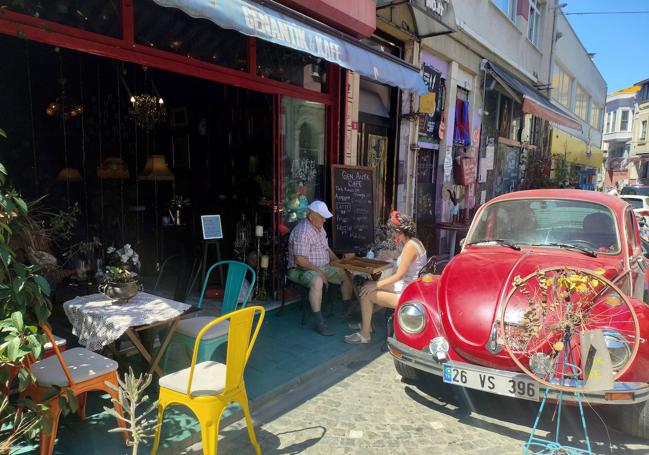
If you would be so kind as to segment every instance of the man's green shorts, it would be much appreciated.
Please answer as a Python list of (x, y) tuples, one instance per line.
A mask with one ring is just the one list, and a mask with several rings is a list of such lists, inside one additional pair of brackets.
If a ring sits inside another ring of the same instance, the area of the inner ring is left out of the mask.
[[(295, 267), (290, 269), (287, 273), (288, 278), (292, 281), (308, 288), (313, 278), (317, 275), (317, 271), (303, 269)], [(340, 285), (342, 282), (344, 270), (328, 265), (320, 266), (320, 270), (324, 272), (329, 283)]]

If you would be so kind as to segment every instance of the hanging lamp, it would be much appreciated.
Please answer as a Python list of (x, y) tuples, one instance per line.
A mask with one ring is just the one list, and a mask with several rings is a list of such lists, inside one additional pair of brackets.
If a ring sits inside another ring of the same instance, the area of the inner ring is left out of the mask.
[(127, 165), (122, 158), (118, 157), (107, 157), (101, 164), (97, 169), (97, 176), (101, 179), (116, 179), (121, 180), (129, 178), (129, 170)]
[(168, 167), (164, 155), (149, 155), (146, 162), (142, 173), (138, 176), (138, 180), (151, 181), (174, 181), (175, 177), (171, 170)]
[[(69, 183), (74, 182), (78, 182), (82, 180), (80, 172), (76, 168), (68, 167), (68, 148), (67, 127), (66, 123), (69, 118), (65, 115), (61, 115), (62, 134), (63, 138), (64, 162), (64, 166), (57, 175), (57, 180), (66, 182), (66, 194), (68, 205), (70, 204), (70, 194)], [(65, 112), (66, 107), (65, 100), (65, 86), (66, 80), (63, 74), (63, 66), (61, 54), (59, 47), (54, 49), (58, 56), (59, 68), (59, 81), (61, 88), (60, 106), (61, 112)]]
[(80, 182), (82, 179), (80, 172), (77, 169), (69, 167), (63, 167), (57, 175), (57, 180), (67, 182)]

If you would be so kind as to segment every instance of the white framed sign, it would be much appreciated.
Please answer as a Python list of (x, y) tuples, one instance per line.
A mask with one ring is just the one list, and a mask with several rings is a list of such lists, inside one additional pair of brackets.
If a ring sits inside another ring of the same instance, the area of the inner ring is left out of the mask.
[(220, 215), (202, 215), (201, 220), (203, 239), (206, 240), (219, 239), (223, 238), (222, 227), (221, 222)]

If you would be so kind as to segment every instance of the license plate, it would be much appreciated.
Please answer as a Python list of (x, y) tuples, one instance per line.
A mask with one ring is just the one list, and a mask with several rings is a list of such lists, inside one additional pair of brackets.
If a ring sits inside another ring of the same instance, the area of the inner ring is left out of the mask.
[(538, 383), (530, 379), (523, 377), (515, 377), (484, 372), (454, 365), (445, 364), (443, 372), (443, 382), (496, 394), (535, 401), (538, 401), (539, 393)]

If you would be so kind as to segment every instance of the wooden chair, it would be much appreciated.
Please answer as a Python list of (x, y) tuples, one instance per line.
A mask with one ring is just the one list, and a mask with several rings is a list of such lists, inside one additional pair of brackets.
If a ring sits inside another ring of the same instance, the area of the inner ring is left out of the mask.
[[(200, 310), (204, 299), (210, 276), (213, 270), (227, 267), (227, 274), (224, 289), (223, 303), (221, 309), (221, 315), (229, 313), (239, 308), (244, 308), (252, 294), (256, 279), (256, 272), (248, 265), (238, 261), (221, 261), (212, 265), (207, 271), (197, 306)], [(174, 348), (183, 348), (190, 353), (198, 334), (203, 327), (215, 319), (213, 316), (200, 316), (182, 319), (177, 326), (169, 346), (165, 351), (163, 363), (163, 370), (167, 370), (169, 356)], [(226, 321), (211, 330), (205, 335), (198, 354), (198, 361), (202, 362), (210, 359), (219, 346), (225, 343), (228, 338), (228, 322)], [(239, 303), (241, 290), (247, 276), (250, 286), (241, 303)]]
[[(155, 454), (159, 446), (161, 427), (165, 409), (172, 404), (185, 405), (195, 414), (200, 424), (203, 450), (204, 455), (216, 455), (220, 420), (223, 412), (229, 404), (235, 402), (240, 404), (245, 416), (249, 438), (257, 454), (261, 454), (261, 449), (256, 439), (252, 422), (244, 380), (244, 370), (261, 327), (265, 311), (262, 306), (252, 306), (235, 311), (213, 320), (202, 328), (196, 338), (190, 367), (162, 377), (159, 381), (160, 391), (158, 413), (158, 425), (151, 454)], [(215, 326), (229, 321), (227, 357), (226, 364), (209, 360), (197, 363), (201, 338)], [(253, 323), (256, 315), (259, 315), (253, 331)]]
[[(54, 448), (61, 410), (58, 398), (68, 390), (77, 398), (79, 408), (78, 415), (85, 420), (86, 393), (90, 391), (102, 391), (114, 398), (118, 398), (118, 393), (109, 388), (104, 382), (108, 382), (118, 386), (117, 375), (118, 364), (113, 360), (83, 348), (73, 348), (61, 353), (53, 335), (47, 326), (40, 324), (54, 350), (54, 356), (42, 359), (31, 364), (31, 370), (35, 378), (35, 383), (29, 386), (22, 396), (31, 398), (35, 403), (47, 404), (48, 408), (45, 418), (51, 422), (51, 430), (49, 434), (41, 430), (40, 439), (40, 455), (51, 455)], [(118, 419), (117, 424), (121, 427), (125, 427), (125, 422)], [(119, 405), (115, 405), (117, 411), (122, 415), (122, 410)], [(124, 433), (125, 442), (128, 441), (128, 434)]]

